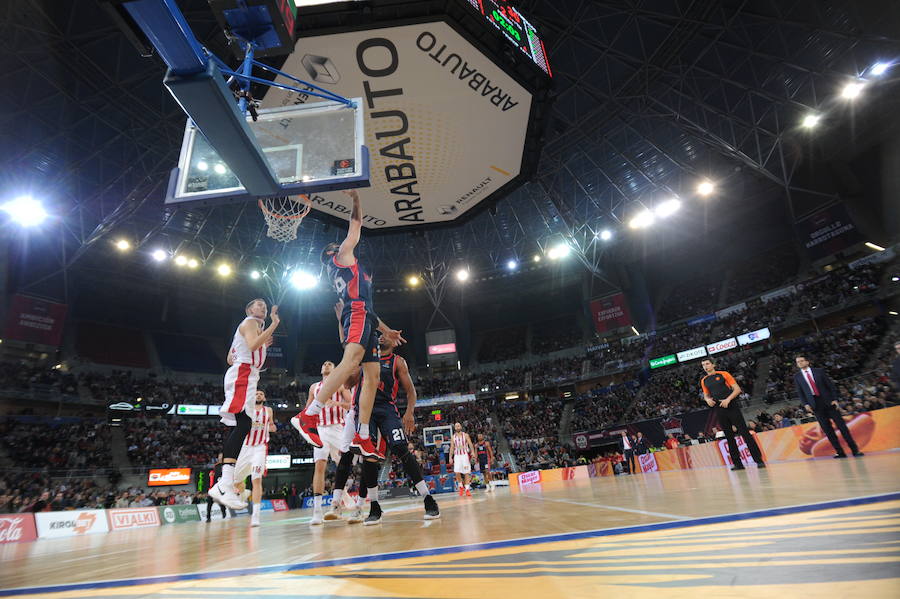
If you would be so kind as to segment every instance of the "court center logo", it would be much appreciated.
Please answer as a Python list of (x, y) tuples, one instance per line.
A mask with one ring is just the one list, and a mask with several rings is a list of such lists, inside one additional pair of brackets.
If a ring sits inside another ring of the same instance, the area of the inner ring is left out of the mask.
[(301, 60), (301, 64), (305, 69), (310, 79), (318, 83), (335, 84), (340, 81), (340, 75), (334, 63), (330, 58), (311, 54), (305, 54)]

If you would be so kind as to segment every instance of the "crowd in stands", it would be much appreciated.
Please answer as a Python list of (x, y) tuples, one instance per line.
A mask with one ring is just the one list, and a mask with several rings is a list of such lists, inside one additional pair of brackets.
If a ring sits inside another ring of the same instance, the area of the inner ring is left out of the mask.
[(526, 353), (526, 341), (527, 329), (525, 325), (485, 332), (477, 354), (477, 359), (479, 363), (499, 362), (519, 358)]
[(629, 407), (634, 399), (634, 386), (625, 384), (606, 388), (600, 387), (578, 396), (573, 406), (572, 431), (596, 430), (615, 423), (622, 422)]
[(532, 328), (532, 342), (531, 346), (533, 354), (540, 355), (580, 345), (582, 338), (582, 333), (577, 320), (572, 315), (547, 321), (535, 323)]
[(671, 290), (657, 311), (656, 316), (657, 322), (665, 323), (714, 311), (717, 305), (724, 272), (719, 270), (702, 274), (697, 277), (679, 282)]
[(5, 452), (14, 462), (16, 467), (52, 471), (105, 469), (111, 467), (110, 438), (109, 427), (98, 421), (88, 421), (50, 425), (46, 422), (30, 422), (24, 419), (8, 418), (0, 422), (0, 444)]
[(42, 364), (35, 364), (22, 361), (0, 362), (0, 384), (4, 390), (19, 390), (24, 391), (35, 390), (72, 395), (78, 394), (78, 383), (76, 377), (60, 369)]
[(755, 294), (776, 288), (786, 284), (797, 275), (800, 264), (797, 250), (790, 244), (786, 244), (756, 255), (750, 260), (735, 267), (727, 285), (727, 301), (734, 302), (743, 300)]
[(848, 267), (841, 267), (823, 276), (803, 284), (802, 289), (798, 297), (798, 310), (802, 313), (806, 314), (844, 304), (857, 297), (875, 292), (879, 289), (879, 280), (885, 265), (879, 265), (869, 264), (853, 270)]

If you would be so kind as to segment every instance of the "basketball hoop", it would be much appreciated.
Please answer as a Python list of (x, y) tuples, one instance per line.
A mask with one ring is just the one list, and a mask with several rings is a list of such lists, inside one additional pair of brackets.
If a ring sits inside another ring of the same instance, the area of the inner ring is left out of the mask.
[[(293, 197), (285, 196), (259, 198), (258, 204), (265, 218), (268, 228), (267, 235), (277, 241), (284, 242), (295, 240), (297, 236), (297, 231), (302, 220), (311, 210), (311, 201), (307, 195)], [(302, 198), (302, 202), (297, 200), (297, 197)]]

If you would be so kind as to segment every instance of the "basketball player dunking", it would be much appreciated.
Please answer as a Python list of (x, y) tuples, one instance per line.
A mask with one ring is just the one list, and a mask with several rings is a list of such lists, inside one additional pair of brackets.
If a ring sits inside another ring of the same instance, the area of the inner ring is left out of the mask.
[(266, 397), (264, 392), (256, 389), (255, 396), (256, 413), (249, 433), (246, 437), (237, 459), (234, 469), (234, 478), (239, 481), (244, 481), (249, 474), (251, 478), (252, 488), (252, 507), (251, 526), (255, 527), (260, 526), (260, 505), (263, 491), (262, 480), (266, 473), (266, 463), (269, 434), (276, 431), (272, 408), (265, 406)]
[(477, 436), (477, 441), (475, 448), (477, 455), (477, 460), (474, 469), (482, 474), (487, 492), (493, 492), (493, 486), (491, 470), (491, 466), (494, 462), (494, 454), (492, 446), (490, 442), (486, 440), (483, 434), (479, 433)]
[(457, 422), (454, 426), (455, 431), (452, 438), (450, 451), (453, 456), (453, 466), (460, 496), (467, 496), (471, 497), (471, 488), (470, 484), (471, 474), (471, 463), (472, 457), (476, 454), (474, 446), (468, 433), (463, 432), (461, 423)]
[(363, 267), (355, 257), (354, 251), (360, 239), (362, 224), (362, 214), (358, 192), (354, 190), (344, 192), (351, 197), (353, 205), (347, 235), (342, 244), (330, 243), (321, 252), (321, 261), (327, 267), (330, 280), (343, 303), (342, 324), (344, 348), (343, 358), (320, 388), (316, 398), (298, 417), (300, 434), (314, 446), (321, 447), (322, 443), (317, 429), (318, 423), (317, 416), (325, 406), (325, 402), (337, 392), (343, 382), (362, 365), (364, 377), (359, 390), (359, 402), (357, 407), (358, 431), (351, 443), (352, 450), (363, 455), (383, 459), (369, 437), (369, 426), (379, 377), (378, 341), (379, 333), (396, 345), (405, 343), (400, 331), (392, 330), (380, 320), (374, 310), (374, 294), (371, 271)]
[[(323, 410), (319, 413), (317, 427), (322, 444), (322, 448), (315, 448), (313, 453), (314, 461), (313, 492), (314, 509), (310, 525), (319, 525), (323, 523), (324, 519), (322, 511), (322, 498), (325, 488), (325, 471), (330, 456), (336, 464), (340, 461), (340, 456), (346, 411), (351, 408), (352, 394), (342, 385), (336, 393), (328, 399)], [(312, 384), (309, 390), (307, 407), (313, 402), (319, 390), (334, 370), (334, 363), (326, 360), (321, 367), (322, 381)], [(291, 424), (299, 430), (299, 414), (291, 419)]]
[(209, 490), (209, 495), (216, 502), (236, 510), (246, 508), (246, 503), (235, 493), (234, 482), (235, 463), (256, 417), (256, 388), (266, 356), (266, 347), (272, 343), (272, 336), (280, 323), (277, 306), (272, 307), (270, 326), (263, 328), (267, 313), (267, 303), (261, 299), (256, 299), (247, 304), (245, 309), (246, 317), (238, 327), (234, 335), (228, 358), (230, 366), (225, 375), (224, 382), (225, 400), (219, 411), (223, 423), (233, 428), (224, 443), (222, 475), (218, 482)]

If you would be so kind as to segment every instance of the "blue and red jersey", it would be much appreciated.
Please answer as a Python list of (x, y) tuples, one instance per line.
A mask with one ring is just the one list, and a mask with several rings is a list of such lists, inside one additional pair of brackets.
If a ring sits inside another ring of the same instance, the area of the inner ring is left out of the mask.
[(360, 264), (358, 260), (351, 266), (341, 265), (337, 260), (337, 255), (333, 255), (331, 262), (328, 266), (328, 273), (334, 289), (344, 304), (344, 311), (365, 311), (366, 315), (376, 320), (378, 318), (374, 308), (374, 291), (372, 274)]

